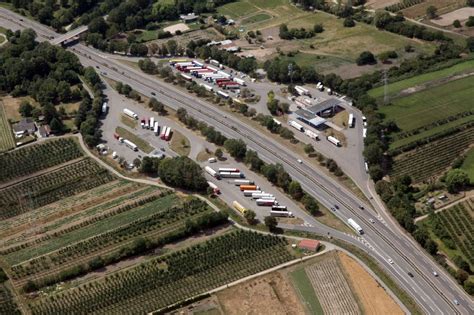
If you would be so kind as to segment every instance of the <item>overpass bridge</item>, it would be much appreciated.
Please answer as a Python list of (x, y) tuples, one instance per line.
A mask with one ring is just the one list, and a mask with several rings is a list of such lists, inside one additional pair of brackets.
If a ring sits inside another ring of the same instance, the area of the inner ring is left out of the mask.
[(80, 35), (88, 30), (88, 26), (87, 25), (83, 25), (57, 37), (51, 40), (51, 44), (56, 45), (60, 45), (64, 42), (73, 38)]

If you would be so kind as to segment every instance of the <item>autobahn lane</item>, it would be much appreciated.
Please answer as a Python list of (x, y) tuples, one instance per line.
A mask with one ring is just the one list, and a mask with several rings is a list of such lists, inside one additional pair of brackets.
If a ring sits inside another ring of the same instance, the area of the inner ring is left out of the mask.
[[(205, 105), (201, 106), (197, 109), (190, 104), (200, 104), (200, 100), (192, 99), (187, 94), (183, 95), (184, 100), (178, 100), (176, 96), (184, 93), (162, 84), (136, 70), (111, 61), (107, 64), (99, 61), (100, 56), (96, 56), (94, 51), (77, 46), (76, 50), (86, 54), (92, 58), (82, 62), (92, 65), (106, 66), (107, 75), (130, 85), (138, 91), (147, 95), (153, 92), (157, 93), (162, 101), (174, 108), (182, 107), (187, 109), (190, 114), (214, 126), (228, 136), (245, 139), (250, 148), (256, 150), (266, 162), (280, 162), (293, 177), (301, 182), (303, 187), (320, 200), (327, 206), (336, 203), (343, 205), (342, 213), (347, 212), (347, 217), (354, 216), (358, 217), (366, 224), (366, 230), (374, 230), (366, 220), (371, 214), (366, 211), (362, 215), (357, 213), (357, 207), (360, 203), (342, 187), (330, 182), (325, 183), (334, 189), (336, 193), (329, 191), (325, 186), (320, 184), (315, 178), (324, 179), (307, 166), (295, 163), (296, 158), (288, 153), (285, 149), (278, 148), (277, 144), (264, 136), (256, 137), (256, 132), (240, 122), (235, 128), (233, 116), (223, 120), (223, 114)], [(399, 280), (401, 272), (408, 278), (407, 271), (420, 274), (420, 278), (407, 280), (412, 282), (408, 287), (404, 286), (414, 296), (422, 296), (421, 300), (417, 299), (421, 305), (425, 304), (425, 311), (429, 313), (432, 306), (439, 309), (435, 312), (448, 314), (457, 312), (450, 301), (450, 297), (446, 298), (442, 292), (438, 290), (428, 277), (432, 272), (428, 270), (420, 270), (416, 263), (412, 263), (413, 257), (410, 258), (402, 254), (411, 250), (406, 248), (392, 253), (390, 257), (400, 266), (404, 266), (405, 271), (396, 271), (391, 273)], [(390, 248), (402, 248), (407, 246), (402, 242), (395, 242), (400, 239), (396, 237), (387, 244), (388, 236), (380, 243), (380, 237), (373, 238), (367, 234), (370, 243), (375, 244), (379, 242), (380, 251), (386, 251)], [(386, 228), (382, 227), (383, 233), (377, 232), (379, 237), (390, 231)], [(254, 138), (263, 138), (263, 145), (258, 143)], [(431, 298), (436, 295), (440, 296), (440, 300)], [(172, 90), (172, 96), (164, 90)], [(424, 271), (428, 276), (422, 275)], [(134, 75), (139, 76), (134, 79)], [(249, 134), (254, 135), (249, 138)]]
[[(357, 217), (359, 222), (368, 233), (363, 237), (385, 254), (389, 252), (396, 264), (401, 266), (408, 261), (417, 267), (414, 271), (415, 275), (424, 274), (419, 285), (424, 287), (420, 290), (432, 297), (433, 301), (421, 302), (417, 297), (422, 293), (407, 289), (424, 308), (429, 313), (429, 305), (436, 305), (444, 313), (459, 313), (457, 309), (466, 314), (471, 313), (467, 307), (472, 307), (472, 300), (460, 291), (459, 287), (455, 285), (451, 279), (435, 282), (429, 278), (433, 269), (433, 262), (409, 242), (405, 236), (398, 236), (391, 232), (392, 228), (383, 226), (375, 228), (371, 227), (368, 220), (372, 215), (367, 211), (357, 215), (357, 207), (362, 203), (343, 187), (329, 179), (318, 171), (306, 165), (296, 165), (295, 161), (299, 157), (292, 152), (287, 152), (285, 147), (255, 130), (247, 126), (237, 118), (231, 117), (224, 118), (224, 113), (208, 104), (185, 93), (148, 76), (135, 69), (109, 60), (99, 53), (82, 45), (76, 45), (76, 52), (90, 55), (92, 59), (80, 58), (85, 65), (107, 65), (108, 76), (113, 76), (118, 80), (129, 84), (139, 92), (149, 95), (152, 91), (158, 93), (163, 101), (172, 107), (184, 107), (193, 116), (208, 123), (229, 137), (243, 138), (251, 149), (256, 150), (266, 162), (280, 162), (290, 174), (294, 178), (301, 182), (304, 188), (311, 193), (326, 206), (336, 203), (341, 204), (340, 217)], [(55, 32), (46, 28), (32, 21), (25, 23), (26, 19), (20, 25), (33, 28), (44, 38), (50, 38), (58, 36)], [(462, 304), (456, 309), (452, 304), (452, 298), (459, 298)], [(388, 270), (406, 290), (407, 286), (402, 283), (396, 273)], [(15, 19), (15, 14), (8, 14), (9, 22)], [(436, 291), (437, 284), (442, 288), (443, 293)], [(4, 14), (4, 9), (0, 9), (0, 19)], [(418, 284), (412, 279), (413, 287)], [(391, 255), (395, 247), (398, 251)], [(400, 252), (406, 254), (401, 257)]]

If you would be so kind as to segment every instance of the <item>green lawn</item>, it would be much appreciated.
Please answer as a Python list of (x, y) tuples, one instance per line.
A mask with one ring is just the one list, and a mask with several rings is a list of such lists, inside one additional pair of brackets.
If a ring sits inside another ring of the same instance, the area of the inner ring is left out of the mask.
[(115, 215), (91, 225), (73, 231), (51, 239), (51, 240), (43, 242), (37, 248), (27, 248), (10, 254), (4, 257), (9, 264), (16, 264), (32, 258), (40, 256), (68, 245), (105, 232), (111, 229), (114, 229), (138, 219), (166, 210), (178, 202), (175, 194), (171, 194), (144, 205)]
[(266, 13), (258, 13), (258, 14), (251, 16), (242, 20), (241, 23), (243, 25), (251, 24), (264, 21), (272, 18), (271, 15), (270, 15)]
[(157, 39), (157, 31), (155, 30), (143, 30), (141, 34), (137, 35), (137, 42), (145, 42)]
[(153, 147), (146, 141), (140, 138), (134, 134), (125, 129), (121, 127), (116, 127), (116, 132), (119, 136), (132, 142), (142, 151), (146, 153), (149, 153), (153, 151)]
[(290, 275), (293, 284), (301, 301), (310, 314), (324, 314), (321, 306), (317, 297), (315, 293), (312, 285), (306, 274), (305, 270), (303, 267), (299, 269), (290, 273)]
[(220, 7), (217, 9), (218, 13), (228, 16), (235, 19), (241, 17), (249, 15), (258, 11), (259, 11), (259, 9), (249, 2), (245, 1), (240, 1), (236, 2), (232, 2)]
[(127, 126), (133, 129), (135, 129), (137, 127), (138, 123), (136, 120), (122, 114), (121, 117), (121, 122), (125, 124)]
[(1, 101), (0, 103), (0, 152), (6, 151), (15, 147), (15, 139), (14, 141), (13, 135), (10, 124), (7, 119), (5, 112), (3, 103)]
[(465, 170), (468, 173), (470, 180), (471, 185), (474, 185), (474, 148), (471, 148), (468, 152), (464, 161), (461, 167), (461, 169)]
[[(392, 83), (388, 85), (389, 94), (394, 95), (401, 91), (410, 87), (434, 80), (453, 75), (454, 74), (468, 70), (474, 70), (474, 60), (471, 60), (454, 65), (451, 67), (436, 71), (431, 72), (413, 77), (408, 79)], [(379, 98), (384, 95), (384, 87), (382, 86), (371, 90), (367, 93), (372, 97)]]
[(471, 76), (467, 78), (461, 79), (449, 82), (443, 85), (412, 94), (404, 98), (396, 99), (392, 105), (382, 106), (379, 108), (379, 112), (385, 115), (387, 119), (393, 119), (403, 131), (414, 129), (455, 114), (474, 109), (474, 80)]

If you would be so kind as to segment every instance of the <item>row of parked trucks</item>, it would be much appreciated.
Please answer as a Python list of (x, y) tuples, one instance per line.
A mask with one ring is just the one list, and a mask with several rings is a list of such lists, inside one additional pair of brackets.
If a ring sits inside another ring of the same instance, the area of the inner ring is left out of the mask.
[[(299, 123), (295, 121), (291, 120), (288, 123), (290, 126), (301, 132), (302, 132), (310, 138), (314, 140), (319, 140), (319, 136), (314, 132), (308, 129), (306, 129)], [(336, 137), (332, 136), (329, 136), (325, 138), (331, 143), (338, 147), (342, 146), (341, 145), (341, 142)]]
[[(247, 84), (243, 79), (237, 78), (226, 72), (221, 70), (223, 68), (216, 60), (210, 60), (210, 64), (219, 64), (218, 68), (205, 64), (196, 60), (191, 61), (186, 59), (178, 60), (175, 59), (170, 61), (171, 65), (181, 72), (180, 74), (182, 78), (188, 81), (192, 81), (193, 77), (200, 78), (224, 90), (239, 89)], [(204, 87), (208, 91), (214, 91), (214, 87), (208, 84), (203, 83), (199, 84)], [(215, 93), (222, 97), (227, 98), (230, 96), (220, 90)]]

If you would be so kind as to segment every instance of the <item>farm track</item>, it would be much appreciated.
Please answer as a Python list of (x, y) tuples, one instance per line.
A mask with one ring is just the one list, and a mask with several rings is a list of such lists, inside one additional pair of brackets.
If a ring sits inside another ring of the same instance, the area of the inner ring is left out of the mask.
[[(67, 269), (78, 265), (87, 262), (94, 257), (99, 256), (104, 256), (113, 252), (134, 242), (137, 237), (146, 237), (152, 239), (156, 239), (183, 226), (185, 222), (181, 220), (165, 227), (157, 227), (160, 229), (147, 234), (143, 234), (132, 237), (128, 240), (119, 244), (116, 243), (101, 249), (99, 252), (96, 251), (84, 256), (74, 258), (74, 261), (65, 262), (61, 262), (59, 269), (58, 266), (53, 266), (54, 270), (49, 270), (39, 273), (34, 274), (36, 275), (21, 278), (20, 280), (12, 279), (13, 285), (18, 288), (25, 284), (29, 280), (37, 280), (49, 276), (57, 274), (62, 271)], [(192, 219), (204, 214), (205, 213), (200, 213), (190, 217), (185, 218), (187, 219)], [(49, 255), (62, 249), (57, 250), (46, 254)]]

